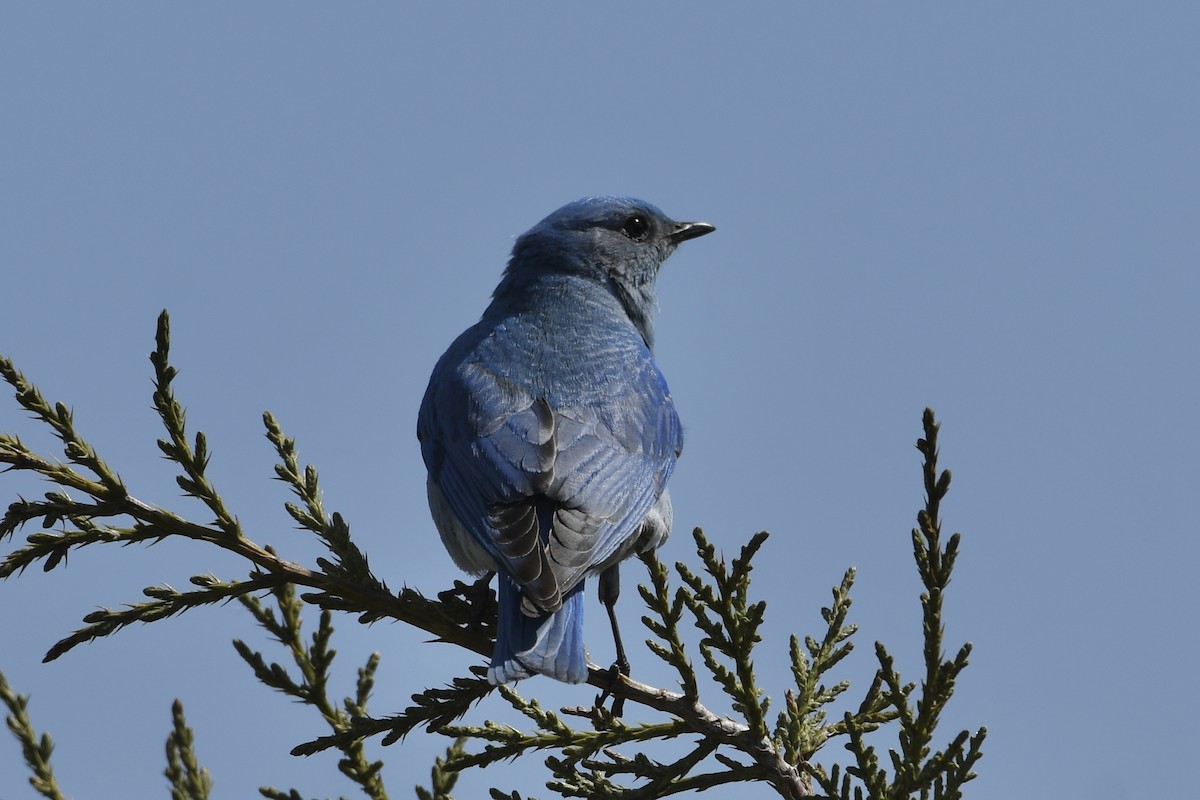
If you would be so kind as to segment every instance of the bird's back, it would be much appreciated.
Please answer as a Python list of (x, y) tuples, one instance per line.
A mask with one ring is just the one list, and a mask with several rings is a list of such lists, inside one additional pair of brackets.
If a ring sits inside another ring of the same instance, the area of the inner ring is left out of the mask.
[[(421, 409), (419, 431), (430, 477), (469, 536), (467, 546), (477, 545), (505, 572), (514, 576), (535, 608), (551, 611), (579, 581), (626, 555), (641, 523), (662, 493), (682, 443), (682, 431), (667, 386), (639, 330), (624, 316), (618, 302), (600, 287), (567, 275), (535, 287), (515, 303), (494, 302), (480, 322), (457, 339), (436, 367)], [(455, 560), (480, 562), (483, 554), (477, 551)]]

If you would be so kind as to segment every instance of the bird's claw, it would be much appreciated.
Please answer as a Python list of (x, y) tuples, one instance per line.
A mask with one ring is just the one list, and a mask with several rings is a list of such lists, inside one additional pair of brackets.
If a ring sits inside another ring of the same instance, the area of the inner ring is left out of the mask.
[(618, 718), (623, 716), (625, 698), (620, 691), (621, 677), (630, 675), (630, 666), (627, 660), (621, 660), (611, 666), (608, 671), (609, 680), (608, 684), (601, 694), (597, 695), (595, 702), (595, 707), (601, 707), (611, 695), (613, 701), (611, 712), (612, 716)]
[(496, 603), (495, 593), (489, 585), (494, 573), (488, 573), (470, 584), (456, 579), (452, 588), (438, 593), (438, 598), (441, 602), (446, 603), (459, 599), (465, 602), (470, 609), (470, 613), (464, 624), (468, 629), (475, 630), (484, 627), (484, 620), (495, 613)]

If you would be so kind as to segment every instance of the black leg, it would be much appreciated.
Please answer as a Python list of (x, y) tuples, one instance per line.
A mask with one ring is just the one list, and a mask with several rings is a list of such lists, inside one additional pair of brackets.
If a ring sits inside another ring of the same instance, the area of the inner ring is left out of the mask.
[(612, 630), (616, 653), (616, 661), (610, 669), (611, 685), (597, 699), (597, 705), (601, 705), (611, 692), (614, 696), (612, 711), (614, 716), (619, 717), (623, 715), (624, 698), (615, 692), (621, 677), (630, 675), (630, 665), (623, 645), (615, 612), (615, 607), (620, 594), (619, 573), (619, 564), (614, 564), (599, 575), (599, 597), (607, 612)]
[(620, 594), (619, 565), (614, 565), (600, 574), (599, 579), (599, 597), (607, 612), (612, 630), (617, 657), (616, 664), (621, 674), (626, 675), (630, 674), (630, 666), (623, 645), (615, 612), (615, 607)]

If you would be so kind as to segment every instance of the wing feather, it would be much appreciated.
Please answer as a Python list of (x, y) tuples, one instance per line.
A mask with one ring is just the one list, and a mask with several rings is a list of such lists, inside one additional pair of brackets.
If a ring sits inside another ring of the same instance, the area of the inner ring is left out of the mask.
[(565, 400), (521, 385), (461, 354), (438, 366), (451, 372), (433, 381), (422, 405), (418, 428), (426, 463), (449, 507), (480, 551), (469, 562), (490, 558), (522, 587), (524, 613), (535, 614), (557, 610), (564, 596), (586, 578), (629, 554), (640, 538), (643, 524), (661, 498), (683, 440), (681, 427), (664, 380), (646, 350), (610, 368), (610, 380), (600, 382), (598, 391)]

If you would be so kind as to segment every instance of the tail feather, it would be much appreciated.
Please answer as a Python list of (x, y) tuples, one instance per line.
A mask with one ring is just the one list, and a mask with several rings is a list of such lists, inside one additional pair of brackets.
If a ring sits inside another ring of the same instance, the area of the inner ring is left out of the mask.
[(508, 576), (501, 575), (499, 582), (499, 617), (496, 645), (488, 675), (489, 683), (502, 684), (529, 677), (534, 674), (544, 674), (567, 683), (580, 683), (588, 678), (587, 658), (582, 639), (583, 602), (582, 583), (576, 586), (564, 599), (560, 610), (534, 618), (521, 613), (521, 591)]

